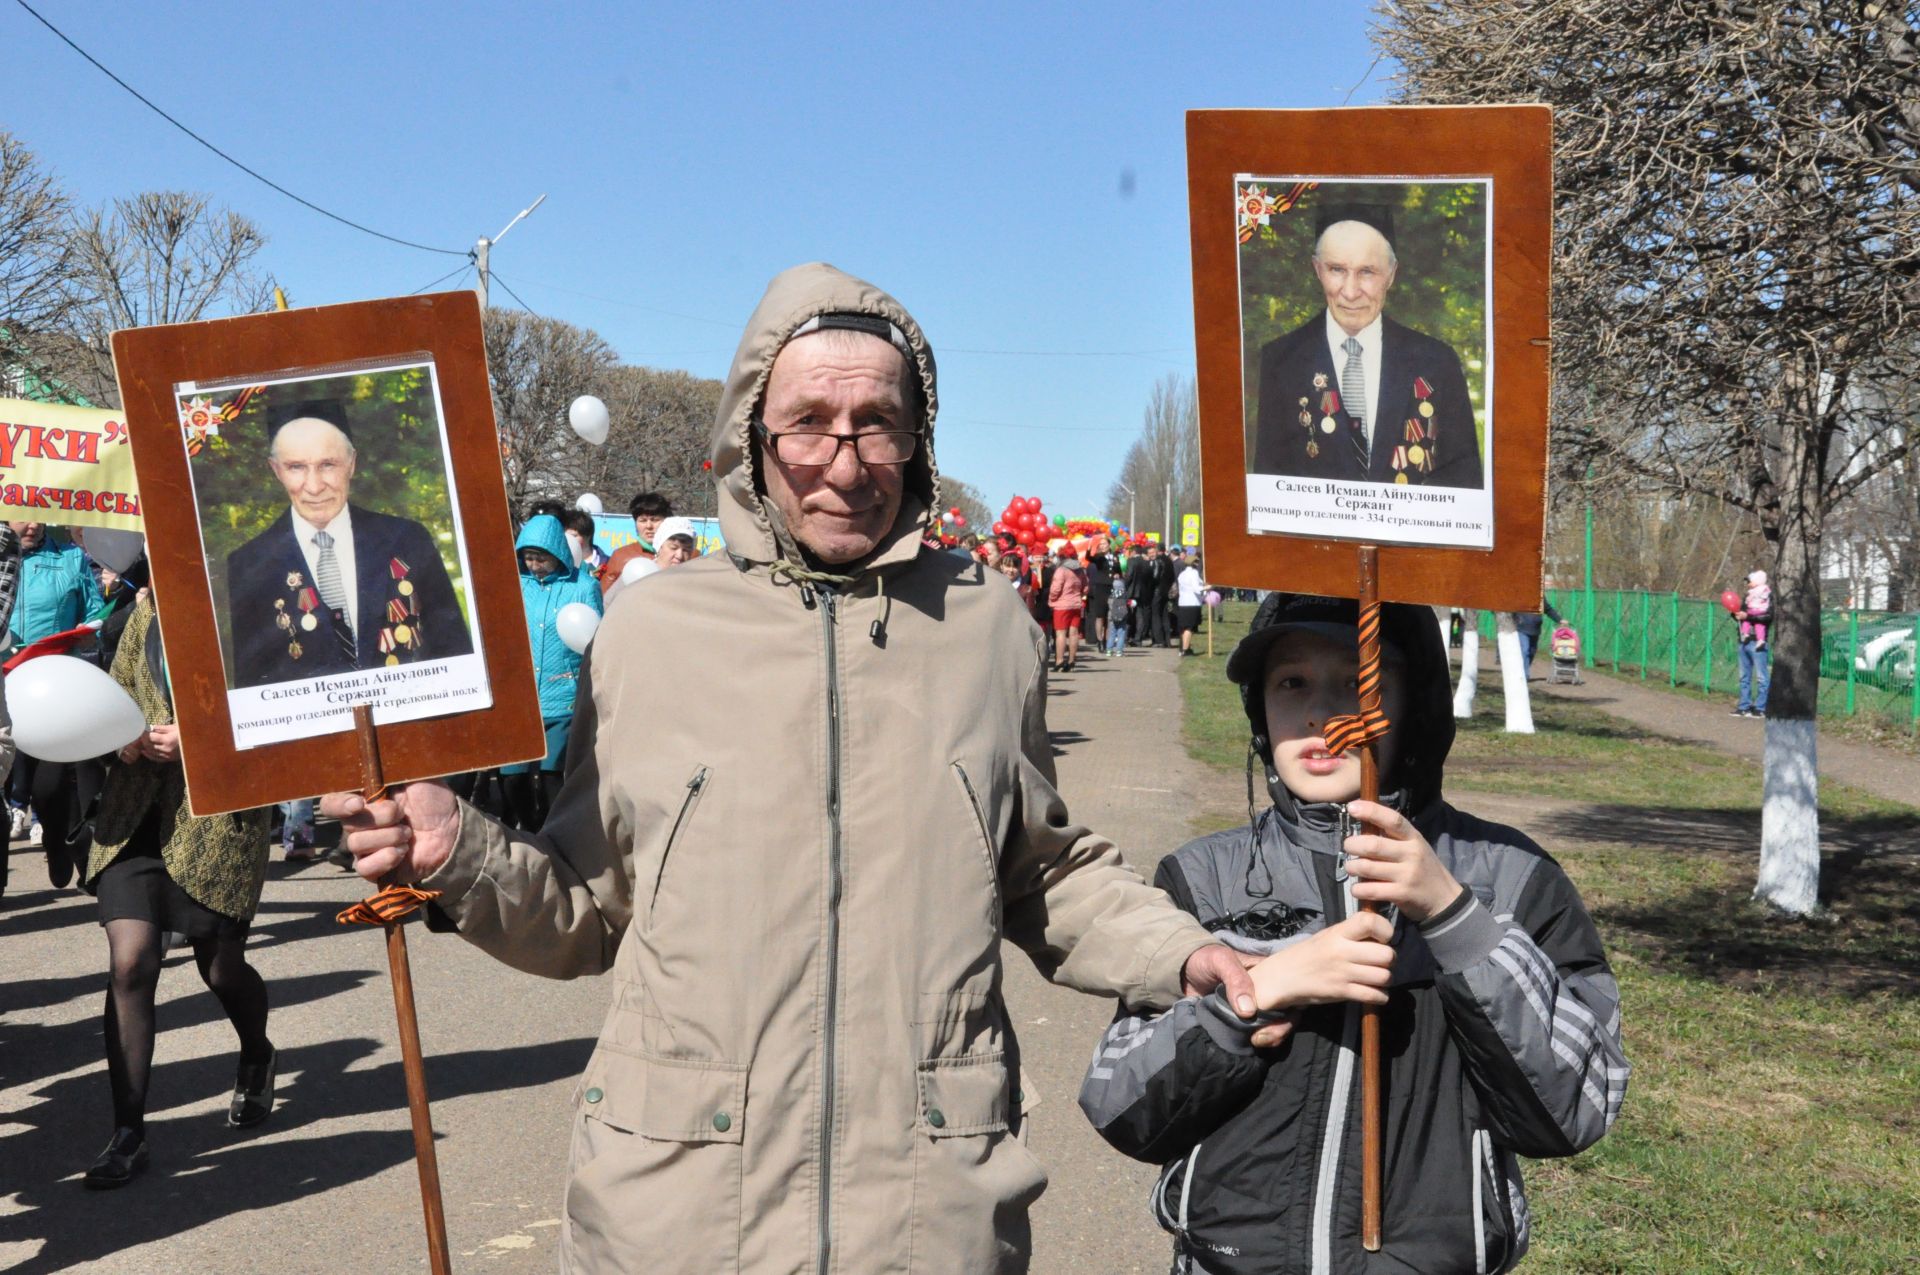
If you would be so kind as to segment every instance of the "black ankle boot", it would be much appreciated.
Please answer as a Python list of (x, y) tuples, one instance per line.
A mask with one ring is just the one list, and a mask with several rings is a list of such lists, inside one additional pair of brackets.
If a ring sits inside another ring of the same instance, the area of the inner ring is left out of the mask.
[(90, 1190), (112, 1189), (125, 1185), (148, 1168), (149, 1156), (143, 1133), (126, 1127), (116, 1129), (106, 1148), (86, 1172), (83, 1184)]
[(242, 1128), (256, 1125), (267, 1119), (273, 1109), (277, 1060), (277, 1050), (270, 1050), (267, 1060), (260, 1063), (249, 1063), (243, 1060), (239, 1065), (227, 1122), (231, 1127)]

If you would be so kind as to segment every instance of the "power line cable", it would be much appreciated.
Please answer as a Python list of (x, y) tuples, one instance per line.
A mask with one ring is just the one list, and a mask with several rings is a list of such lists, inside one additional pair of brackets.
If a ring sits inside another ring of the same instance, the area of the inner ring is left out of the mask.
[(93, 66), (155, 113), (202, 146), (241, 171), (286, 197), (336, 222), (374, 237), (399, 245), (431, 253), (465, 257), (466, 251), (439, 248), (388, 235), (326, 209), (278, 184), (225, 152), (184, 124), (137, 90), (82, 48), (24, 0), (15, 0), (20, 7)]
[(497, 283), (526, 311), (531, 314), (538, 314), (529, 307), (497, 272), (489, 271), (489, 280), (493, 283)]
[(413, 290), (409, 295), (417, 295), (426, 292), (456, 275), (462, 274), (471, 267), (471, 263), (464, 262), (450, 271), (429, 283)]

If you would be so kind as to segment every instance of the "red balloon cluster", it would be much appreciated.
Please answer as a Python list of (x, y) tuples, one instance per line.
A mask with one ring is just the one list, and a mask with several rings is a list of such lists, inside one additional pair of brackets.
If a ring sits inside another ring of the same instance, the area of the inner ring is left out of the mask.
[(1037, 546), (1044, 546), (1056, 533), (1044, 516), (1041, 498), (1013, 496), (992, 529), (996, 535), (1010, 536), (1023, 548), (1031, 549)]
[(941, 522), (946, 528), (963, 530), (967, 527), (968, 521), (959, 507), (955, 506), (941, 515)]

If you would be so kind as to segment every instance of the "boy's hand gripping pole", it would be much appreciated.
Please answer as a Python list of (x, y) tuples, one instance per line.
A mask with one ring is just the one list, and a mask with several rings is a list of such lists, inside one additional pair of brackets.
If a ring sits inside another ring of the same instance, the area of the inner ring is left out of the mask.
[[(404, 918), (439, 894), (389, 882), (376, 894), (339, 913), (337, 920), (343, 924), (380, 924), (385, 930), (410, 1116), (432, 1275), (450, 1275), (451, 1268), (444, 1213), (404, 927)], [(362, 795), (370, 803), (384, 796), (386, 789), (370, 706), (362, 704), (353, 709), (362, 770)]]

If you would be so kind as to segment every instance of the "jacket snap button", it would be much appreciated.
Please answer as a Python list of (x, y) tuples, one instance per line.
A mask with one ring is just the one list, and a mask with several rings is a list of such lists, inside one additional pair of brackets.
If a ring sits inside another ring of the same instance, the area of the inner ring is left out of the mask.
[(1012, 1094), (1014, 1104), (1020, 1104), (1024, 1103), (1024, 1093), (1017, 1089)]
[(712, 1118), (712, 1125), (716, 1131), (725, 1132), (730, 1129), (731, 1121), (729, 1115), (725, 1112), (718, 1112)]
[(943, 1128), (946, 1122), (944, 1115), (938, 1108), (930, 1108), (927, 1115), (929, 1124), (936, 1129)]
[(599, 1103), (604, 1096), (603, 1091), (598, 1087), (592, 1087), (587, 1089), (584, 1096), (586, 1101), (590, 1104)]

